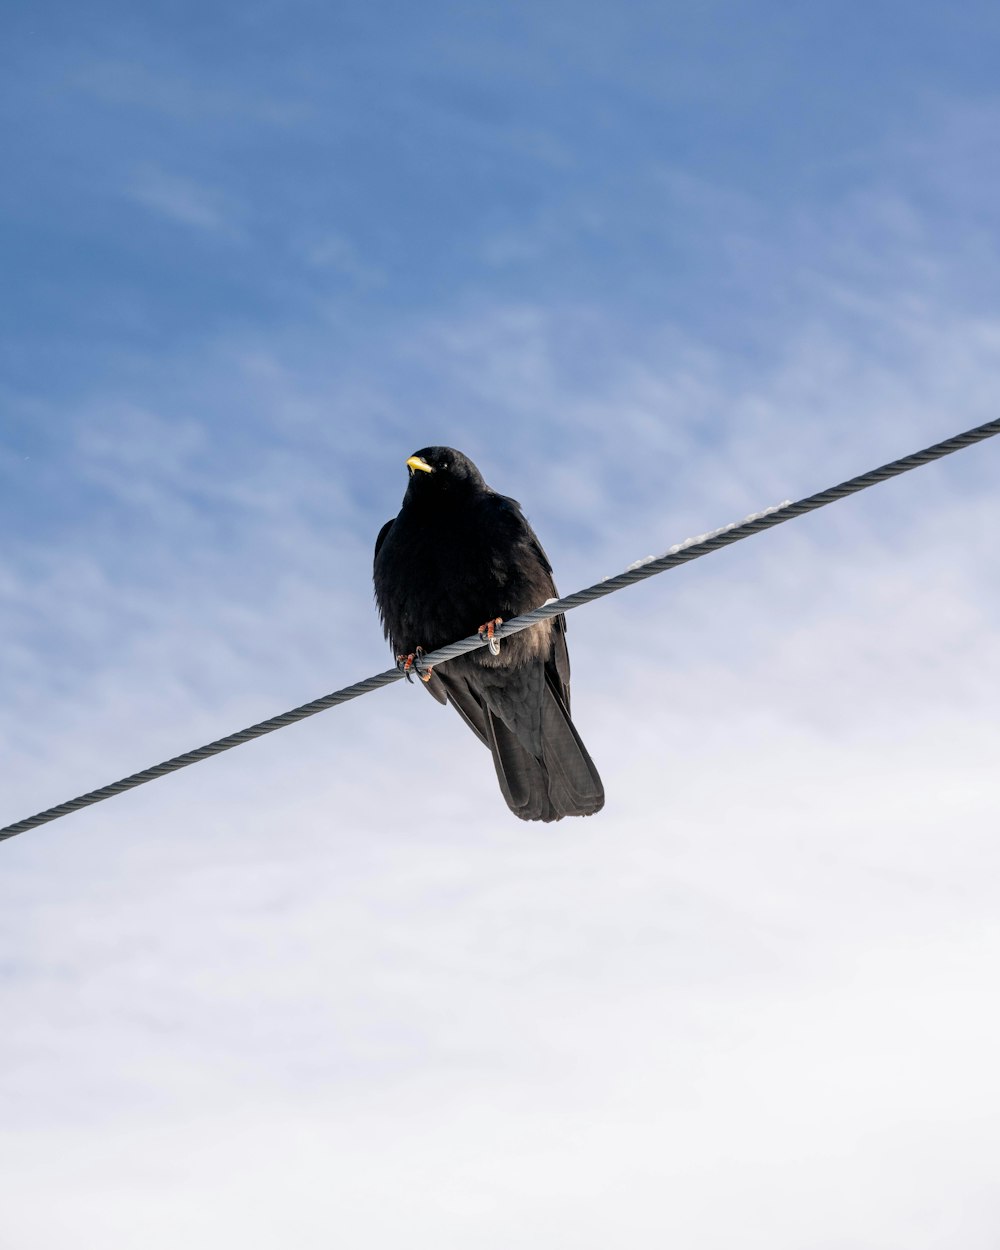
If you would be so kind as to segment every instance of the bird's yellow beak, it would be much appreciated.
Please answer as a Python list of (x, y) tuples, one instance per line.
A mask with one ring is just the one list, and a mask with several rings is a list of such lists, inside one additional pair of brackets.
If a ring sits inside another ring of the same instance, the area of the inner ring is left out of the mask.
[(425, 460), (418, 456), (414, 455), (406, 461), (406, 465), (411, 474), (416, 471), (420, 471), (429, 473), (433, 472), (432, 467)]

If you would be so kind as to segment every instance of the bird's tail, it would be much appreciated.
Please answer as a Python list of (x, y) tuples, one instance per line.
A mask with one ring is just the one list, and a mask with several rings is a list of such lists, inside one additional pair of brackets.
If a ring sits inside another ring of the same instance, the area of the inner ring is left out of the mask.
[(541, 754), (536, 756), (522, 744), (504, 721), (491, 709), (487, 709), (487, 737), (501, 789), (510, 809), (520, 818), (526, 820), (554, 821), (566, 816), (581, 816), (596, 813), (604, 806), (604, 790), (599, 774), (577, 732), (561, 695), (547, 678), (542, 701)]

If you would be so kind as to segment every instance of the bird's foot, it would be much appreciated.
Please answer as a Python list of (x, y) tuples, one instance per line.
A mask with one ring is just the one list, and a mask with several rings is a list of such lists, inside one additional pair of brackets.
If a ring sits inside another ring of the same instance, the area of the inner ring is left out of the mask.
[(503, 619), (498, 617), (486, 622), (477, 631), (480, 638), (488, 643), (490, 652), (494, 655), (499, 655), (500, 649), (501, 639), (494, 637), (496, 627), (503, 624)]
[(400, 654), (396, 655), (397, 667), (404, 675), (407, 681), (412, 682), (412, 674), (414, 670), (424, 683), (429, 682), (433, 673), (433, 666), (427, 666), (423, 665), (424, 648), (419, 646), (414, 651), (406, 655)]

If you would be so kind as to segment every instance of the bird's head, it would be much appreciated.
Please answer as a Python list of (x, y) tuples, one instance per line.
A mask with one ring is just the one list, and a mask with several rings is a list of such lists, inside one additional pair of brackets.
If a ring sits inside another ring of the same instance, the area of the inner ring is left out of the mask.
[(462, 453), (452, 448), (440, 446), (431, 446), (414, 453), (406, 462), (410, 479), (407, 493), (412, 497), (429, 497), (441, 493), (483, 490), (485, 483), (477, 467)]

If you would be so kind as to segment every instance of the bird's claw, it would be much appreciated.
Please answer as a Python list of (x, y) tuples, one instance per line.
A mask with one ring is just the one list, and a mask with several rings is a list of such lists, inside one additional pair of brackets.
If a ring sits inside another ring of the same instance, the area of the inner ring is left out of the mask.
[(429, 682), (433, 673), (433, 666), (427, 666), (423, 665), (424, 648), (418, 646), (414, 652), (405, 655), (397, 654), (396, 659), (398, 668), (403, 674), (408, 682), (412, 682), (412, 674), (414, 670), (425, 684)]
[(480, 638), (488, 643), (490, 652), (494, 655), (499, 655), (500, 649), (501, 639), (495, 637), (495, 631), (496, 627), (503, 624), (503, 619), (498, 617), (486, 622), (477, 631)]

